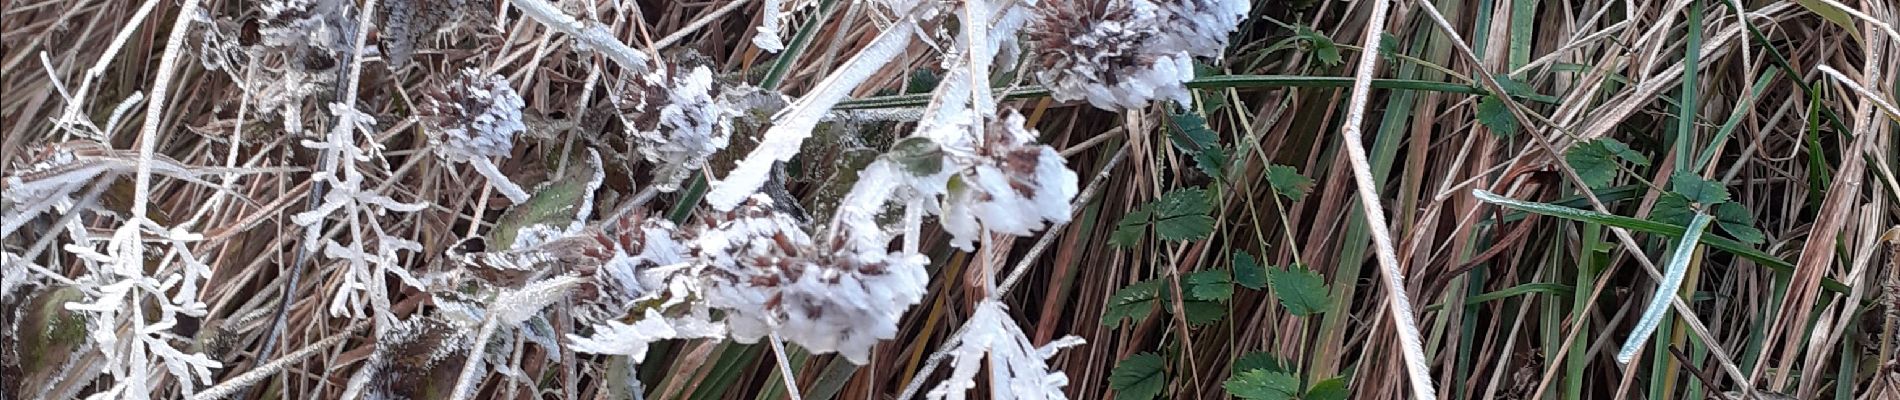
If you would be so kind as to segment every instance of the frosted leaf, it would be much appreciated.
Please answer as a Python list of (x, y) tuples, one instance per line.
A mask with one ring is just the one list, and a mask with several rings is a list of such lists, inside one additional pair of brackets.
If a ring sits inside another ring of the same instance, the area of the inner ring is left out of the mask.
[(1048, 361), (1059, 349), (1084, 343), (1080, 337), (1067, 336), (1040, 347), (1034, 345), (1009, 315), (1005, 306), (997, 300), (986, 300), (978, 305), (962, 334), (952, 339), (951, 345), (956, 346), (948, 353), (952, 356), (950, 376), (926, 394), (929, 399), (965, 399), (968, 391), (976, 386), (976, 379), (987, 357), (990, 374), (991, 396), (978, 396), (999, 399), (1067, 399), (1062, 389), (1069, 383), (1066, 373), (1049, 369)]
[(715, 94), (715, 83), (710, 68), (699, 66), (686, 72), (669, 77), (666, 70), (657, 70), (640, 77), (623, 96), (620, 105), (622, 114), (630, 124), (629, 133), (635, 148), (645, 160), (657, 165), (654, 185), (663, 192), (672, 192), (696, 170), (703, 168), (711, 156), (728, 145), (731, 132), (731, 119), (739, 115), (739, 111)]
[(1033, 143), (1036, 134), (1025, 127), (1023, 116), (1011, 109), (1000, 118), (988, 124), (983, 142), (970, 157), (960, 157), (963, 167), (959, 174), (963, 185), (953, 185), (944, 201), (943, 228), (953, 235), (952, 244), (966, 250), (973, 249), (973, 244), (984, 230), (1026, 237), (1044, 226), (1044, 222), (1065, 223), (1071, 218), (1069, 202), (1078, 192), (1078, 177), (1052, 147)]
[(648, 309), (643, 317), (630, 324), (617, 321), (608, 321), (603, 324), (595, 325), (591, 336), (568, 335), (572, 350), (579, 352), (630, 356), (636, 363), (643, 361), (649, 345), (660, 340), (723, 337), (724, 331), (722, 327), (702, 320), (686, 319), (670, 319), (653, 309)]
[(566, 297), (569, 289), (580, 283), (581, 279), (571, 275), (564, 275), (529, 283), (521, 288), (504, 291), (498, 294), (489, 306), (490, 317), (502, 325), (515, 325), (524, 322), (538, 313), (547, 306)]
[(898, 320), (910, 306), (921, 300), (927, 278), (923, 266), (928, 260), (921, 255), (847, 250), (837, 240), (833, 246), (816, 246), (795, 220), (773, 208), (769, 197), (755, 194), (745, 206), (715, 216), (697, 240), (705, 280), (704, 293), (710, 306), (727, 311), (725, 320), (734, 339), (749, 344), (774, 333), (817, 354), (836, 352), (854, 363), (865, 364), (877, 341), (896, 337)]

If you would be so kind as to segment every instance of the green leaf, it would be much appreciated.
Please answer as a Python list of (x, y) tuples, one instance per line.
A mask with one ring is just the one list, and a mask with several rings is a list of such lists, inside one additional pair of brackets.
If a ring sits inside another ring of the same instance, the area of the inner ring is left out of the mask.
[(1609, 138), (1599, 138), (1581, 144), (1573, 148), (1565, 155), (1565, 159), (1587, 185), (1593, 188), (1601, 188), (1606, 186), (1619, 174), (1620, 161), (1646, 166), (1650, 163), (1647, 157), (1630, 149), (1625, 143)]
[(1288, 373), (1257, 369), (1237, 373), (1224, 383), (1224, 387), (1234, 396), (1242, 399), (1257, 400), (1288, 400), (1297, 399), (1297, 395), (1301, 392), (1298, 377)]
[(1291, 363), (1267, 352), (1250, 352), (1233, 361), (1232, 369), (1236, 376), (1241, 372), (1252, 370), (1265, 370), (1271, 372), (1289, 372)]
[(1654, 221), (1680, 226), (1686, 225), (1691, 219), (1695, 211), (1689, 200), (1681, 194), (1673, 192), (1668, 192), (1660, 196), (1652, 208), (1649, 218)]
[(1378, 50), (1381, 57), (1389, 61), (1397, 59), (1398, 50), (1401, 45), (1397, 36), (1390, 33), (1382, 33)]
[(901, 167), (907, 172), (917, 176), (930, 176), (935, 175), (943, 169), (944, 154), (935, 141), (920, 137), (913, 136), (898, 140), (884, 156)]
[(1672, 191), (1682, 194), (1689, 200), (1704, 206), (1711, 206), (1725, 202), (1729, 200), (1729, 194), (1724, 185), (1704, 179), (1698, 176), (1687, 174), (1676, 174), (1671, 177)]
[(1313, 180), (1301, 174), (1291, 166), (1272, 164), (1267, 169), (1266, 179), (1274, 192), (1289, 199), (1292, 203), (1298, 203), (1307, 195), (1314, 184)]
[(1186, 275), (1184, 284), (1188, 286), (1187, 290), (1191, 298), (1206, 301), (1225, 301), (1231, 298), (1234, 291), (1233, 286), (1233, 280), (1229, 270), (1220, 269), (1196, 272)]
[(1267, 271), (1253, 255), (1243, 252), (1235, 252), (1232, 268), (1235, 282), (1241, 286), (1256, 290), (1264, 288), (1267, 283)]
[(1302, 26), (1296, 30), (1296, 36), (1322, 65), (1329, 67), (1339, 66), (1343, 61), (1339, 46), (1323, 33), (1308, 27)]
[(1121, 360), (1112, 370), (1108, 378), (1110, 388), (1117, 392), (1115, 398), (1119, 400), (1146, 400), (1158, 397), (1165, 388), (1166, 382), (1164, 359), (1160, 356), (1149, 352), (1142, 352)]
[(1137, 322), (1148, 317), (1152, 313), (1160, 298), (1162, 280), (1156, 279), (1135, 283), (1116, 291), (1105, 306), (1102, 322), (1104, 326), (1113, 327), (1125, 319), (1131, 319)]
[(1224, 304), (1211, 301), (1187, 300), (1182, 302), (1182, 309), (1187, 313), (1182, 317), (1192, 326), (1202, 326), (1225, 319), (1224, 318), (1227, 308)]
[(1346, 379), (1346, 377), (1341, 376), (1319, 381), (1307, 389), (1306, 394), (1301, 398), (1304, 400), (1343, 400), (1347, 399), (1349, 394)]
[(1745, 207), (1736, 203), (1730, 202), (1720, 204), (1715, 208), (1718, 227), (1732, 236), (1740, 242), (1753, 245), (1765, 243), (1765, 236), (1763, 232), (1755, 227), (1756, 221), (1751, 212)]
[(1307, 316), (1320, 313), (1327, 309), (1330, 303), (1329, 290), (1323, 278), (1311, 271), (1297, 264), (1284, 269), (1269, 270), (1271, 283), (1274, 294), (1290, 313), (1300, 316)]
[(536, 225), (567, 226), (578, 214), (583, 202), (587, 201), (590, 187), (602, 167), (594, 164), (583, 157), (575, 157), (563, 177), (554, 179), (531, 194), (528, 200), (505, 211), (496, 224), (488, 233), (485, 239), (487, 244), (497, 250), (504, 250), (513, 247), (519, 230)]
[(1481, 124), (1491, 129), (1493, 133), (1506, 138), (1514, 137), (1517, 133), (1519, 128), (1518, 122), (1505, 103), (1499, 98), (1493, 95), (1487, 95), (1482, 98), (1478, 105), (1476, 116)]
[(1208, 214), (1211, 210), (1206, 191), (1200, 188), (1174, 190), (1165, 194), (1154, 204), (1156, 211), (1154, 223), (1156, 235), (1163, 240), (1174, 241), (1198, 240), (1207, 237), (1213, 230), (1214, 219)]
[(1177, 129), (1169, 131), (1169, 137), (1176, 148), (1195, 158), (1197, 168), (1209, 176), (1219, 179), (1226, 176), (1225, 169), (1229, 151), (1219, 143), (1219, 134), (1210, 129), (1205, 118), (1197, 112), (1170, 107), (1169, 116)]
[(1110, 244), (1119, 247), (1132, 247), (1139, 243), (1145, 233), (1147, 227), (1150, 223), (1153, 212), (1145, 207), (1124, 215), (1117, 223), (1115, 230), (1110, 239)]

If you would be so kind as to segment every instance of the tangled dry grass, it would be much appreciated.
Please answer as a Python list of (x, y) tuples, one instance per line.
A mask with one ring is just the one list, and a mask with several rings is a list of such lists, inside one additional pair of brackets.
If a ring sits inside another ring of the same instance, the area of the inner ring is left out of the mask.
[[(1900, 243), (1894, 134), (1900, 123), (1900, 7), (1887, 0), (1254, 1), (1240, 21), (1166, 20), (1180, 38), (1128, 28), (1143, 10), (1126, 0), (1043, 1), (1032, 7), (1068, 24), (1005, 27), (1018, 0), (945, 2), (889, 0), (497, 0), (0, 0), (0, 211), (1, 304), (0, 398), (910, 398), (948, 381), (971, 380), (978, 398), (1011, 391), (1083, 398), (1826, 398), (1900, 399)], [(946, 183), (943, 211), (896, 188), (869, 200), (856, 188), (927, 168)], [(666, 246), (746, 256), (699, 265), (727, 286), (681, 287)], [(945, 157), (941, 125), (988, 132), (979, 151)], [(872, 287), (846, 296), (791, 284), (820, 277)], [(1205, 12), (1245, 1), (1169, 0), (1152, 3)], [(955, 21), (997, 20), (989, 38)], [(614, 342), (619, 328), (668, 340)], [(1238, 24), (1223, 46), (1194, 40)], [(850, 226), (895, 227), (858, 236)], [(878, 292), (911, 283), (921, 292)]]

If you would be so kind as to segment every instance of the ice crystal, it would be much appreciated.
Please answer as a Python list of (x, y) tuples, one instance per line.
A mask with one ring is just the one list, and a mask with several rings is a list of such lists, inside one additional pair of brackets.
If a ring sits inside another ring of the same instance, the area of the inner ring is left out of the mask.
[(1153, 1), (1153, 6), (1159, 10), (1156, 15), (1159, 25), (1166, 28), (1156, 30), (1154, 46), (1161, 49), (1176, 49), (1185, 51), (1192, 56), (1213, 59), (1219, 59), (1227, 46), (1229, 37), (1246, 17), (1251, 7), (1249, 0), (1134, 0), (1138, 2)]

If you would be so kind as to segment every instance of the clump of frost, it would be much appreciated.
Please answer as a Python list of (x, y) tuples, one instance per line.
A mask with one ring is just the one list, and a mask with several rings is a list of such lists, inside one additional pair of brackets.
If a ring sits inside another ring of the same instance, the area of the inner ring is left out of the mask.
[(1214, 59), (1220, 58), (1228, 43), (1228, 39), (1246, 17), (1251, 7), (1250, 0), (1150, 0), (1158, 11), (1156, 15), (1160, 25), (1167, 28), (1158, 30), (1154, 46), (1163, 49), (1179, 49), (1195, 57)]
[(973, 153), (966, 156), (953, 156), (962, 167), (959, 173), (962, 185), (951, 185), (946, 197), (942, 226), (953, 235), (952, 244), (966, 250), (973, 250), (973, 243), (984, 230), (1026, 237), (1044, 226), (1044, 222), (1065, 223), (1071, 219), (1069, 201), (1078, 194), (1078, 177), (1052, 147), (1033, 143), (1036, 133), (1024, 126), (1024, 117), (1012, 109), (988, 124), (982, 141), (976, 145)]
[(245, 88), (252, 100), (252, 107), (261, 115), (278, 114), (289, 133), (302, 133), (302, 109), (305, 98), (327, 91), (335, 82), (346, 51), (352, 51), (350, 40), (354, 31), (356, 9), (353, 2), (344, 0), (268, 0), (260, 4), (261, 13), (257, 26), (259, 40), (252, 50), (253, 56), (275, 60), (258, 81), (245, 82)]
[(921, 300), (927, 278), (923, 268), (928, 259), (920, 255), (846, 249), (840, 240), (821, 248), (792, 217), (776, 210), (767, 196), (755, 195), (740, 208), (714, 216), (696, 242), (701, 255), (706, 299), (714, 307), (724, 310), (733, 339), (749, 344), (774, 333), (815, 353), (837, 352), (854, 363), (868, 363), (870, 351), (879, 340), (895, 338), (898, 320), (908, 308)]
[(990, 374), (991, 398), (1004, 400), (1019, 399), (1047, 400), (1066, 399), (1063, 389), (1069, 381), (1065, 373), (1049, 369), (1048, 361), (1059, 349), (1082, 344), (1084, 340), (1075, 336), (1066, 336), (1043, 346), (1036, 346), (1008, 314), (1006, 307), (998, 300), (986, 300), (978, 305), (962, 333), (945, 345), (955, 346), (949, 353), (953, 358), (950, 376), (926, 394), (929, 399), (965, 399), (969, 390), (976, 387), (975, 381), (987, 358)]
[(694, 171), (704, 167), (711, 156), (728, 145), (731, 132), (731, 120), (741, 113), (718, 92), (711, 70), (705, 66), (697, 66), (686, 72), (669, 74), (664, 68), (642, 75), (621, 98), (619, 106), (629, 126), (629, 134), (636, 150), (648, 161), (656, 165), (654, 186), (664, 192), (674, 191)]
[(1097, 7), (1067, 2), (1055, 2), (1041, 8), (1041, 18), (1029, 31), (1030, 40), (1037, 44), (1036, 60), (1040, 70), (1034, 75), (1059, 101), (1086, 100), (1095, 107), (1113, 111), (1141, 107), (1155, 99), (1167, 99), (1185, 105), (1192, 101), (1183, 83), (1194, 78), (1193, 58), (1220, 58), (1229, 37), (1251, 8), (1246, 0), (1109, 0)]
[(34, 284), (35, 282), (34, 276), (29, 274), (27, 266), (30, 262), (13, 253), (6, 251), (0, 251), (0, 303), (11, 303), (16, 292), (26, 293), (22, 289)]
[(528, 194), (513, 183), (488, 159), (492, 157), (507, 157), (511, 155), (514, 135), (526, 130), (521, 111), (526, 103), (509, 85), (505, 77), (498, 75), (483, 76), (479, 70), (470, 68), (462, 71), (457, 79), (449, 83), (429, 98), (427, 107), (424, 111), (429, 128), (429, 137), (437, 156), (452, 162), (467, 162), (488, 179), (496, 189), (516, 204), (526, 202)]

